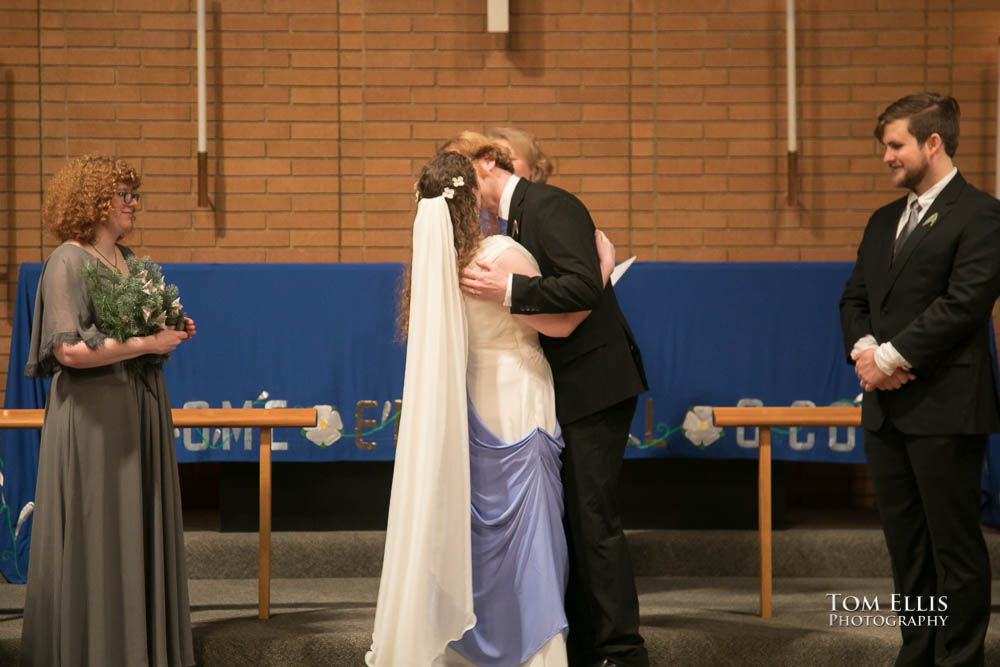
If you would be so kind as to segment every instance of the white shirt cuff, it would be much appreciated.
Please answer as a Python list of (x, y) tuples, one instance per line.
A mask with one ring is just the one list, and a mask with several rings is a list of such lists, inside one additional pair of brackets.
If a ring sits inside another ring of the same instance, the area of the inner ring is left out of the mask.
[(857, 341), (853, 347), (851, 353), (851, 358), (856, 360), (861, 353), (862, 352), (868, 349), (877, 348), (878, 344), (873, 335), (868, 334)]
[(875, 352), (874, 361), (881, 371), (887, 375), (891, 375), (897, 368), (902, 368), (905, 370), (910, 370), (912, 366), (896, 349), (891, 342), (885, 342), (878, 346)]
[(512, 295), (512, 288), (513, 274), (509, 274), (508, 277), (507, 286), (505, 296), (503, 302), (503, 306), (509, 308), (511, 307)]

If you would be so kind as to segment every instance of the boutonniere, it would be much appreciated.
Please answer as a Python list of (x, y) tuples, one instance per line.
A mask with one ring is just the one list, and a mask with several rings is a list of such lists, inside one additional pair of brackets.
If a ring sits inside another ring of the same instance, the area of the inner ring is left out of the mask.
[(936, 212), (930, 216), (924, 221), (921, 224), (932, 228), (934, 224), (938, 218), (938, 213)]

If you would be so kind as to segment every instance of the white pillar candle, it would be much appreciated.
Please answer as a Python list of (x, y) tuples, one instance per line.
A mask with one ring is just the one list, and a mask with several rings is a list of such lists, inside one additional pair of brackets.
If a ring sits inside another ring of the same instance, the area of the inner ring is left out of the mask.
[(509, 4), (508, 0), (487, 0), (487, 32), (494, 33), (505, 33), (509, 31)]

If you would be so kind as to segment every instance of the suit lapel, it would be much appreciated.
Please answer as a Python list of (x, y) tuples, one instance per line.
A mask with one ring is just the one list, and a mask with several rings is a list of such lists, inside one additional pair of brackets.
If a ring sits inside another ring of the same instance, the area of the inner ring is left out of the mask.
[(516, 241), (520, 242), (521, 234), (521, 226), (524, 210), (524, 202), (529, 185), (527, 179), (522, 178), (517, 183), (513, 192), (509, 212), (509, 218), (507, 222), (507, 233)]
[(886, 208), (878, 223), (877, 230), (872, 236), (871, 245), (866, 253), (866, 263), (868, 255), (878, 269), (872, 273), (873, 282), (872, 287), (873, 296), (876, 303), (881, 303), (888, 291), (889, 277), (893, 260), (893, 248), (899, 219), (906, 204), (906, 198), (904, 197)]
[[(947, 218), (954, 207), (965, 186), (965, 180), (958, 172), (953, 179), (935, 199), (930, 208), (922, 217), (920, 222), (903, 244), (897, 256), (893, 258), (885, 289), (886, 296), (915, 250), (932, 231), (934, 227), (943, 224), (947, 224)], [(901, 208), (898, 213), (902, 215)]]

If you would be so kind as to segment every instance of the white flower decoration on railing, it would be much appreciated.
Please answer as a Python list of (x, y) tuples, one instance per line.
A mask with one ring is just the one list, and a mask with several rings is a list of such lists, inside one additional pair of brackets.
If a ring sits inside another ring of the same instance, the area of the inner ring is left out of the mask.
[(460, 175), (452, 178), (452, 183), (454, 187), (461, 187), (465, 184), (463, 176)]
[(324, 447), (329, 446), (341, 438), (343, 429), (343, 423), (338, 411), (334, 410), (331, 405), (316, 405), (317, 415), (317, 426), (304, 429), (305, 437), (315, 444)]
[(453, 199), (455, 192), (453, 188), (445, 187), (442, 192), (442, 196), (448, 199)]
[(695, 445), (703, 448), (709, 446), (720, 438), (722, 434), (722, 430), (714, 424), (714, 419), (711, 406), (692, 406), (688, 411), (682, 425), (685, 436)]

